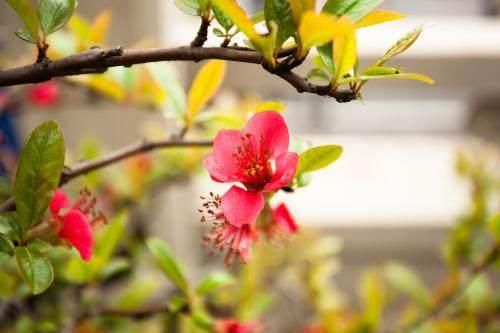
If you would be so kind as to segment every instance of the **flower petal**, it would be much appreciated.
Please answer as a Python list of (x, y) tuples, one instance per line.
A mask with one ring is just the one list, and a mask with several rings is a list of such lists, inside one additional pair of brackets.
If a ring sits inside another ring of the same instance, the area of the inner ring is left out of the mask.
[(61, 209), (70, 207), (70, 202), (66, 194), (59, 188), (57, 188), (54, 193), (49, 205), (50, 210), (53, 215), (57, 215), (60, 211)]
[(204, 164), (211, 176), (215, 181), (224, 182), (235, 182), (243, 179), (241, 169), (236, 162), (233, 156), (238, 151), (238, 147), (242, 145), (241, 137), (243, 136), (243, 132), (236, 130), (220, 130), (215, 138), (213, 146), (213, 152), (207, 155), (204, 161)]
[(86, 261), (91, 260), (94, 244), (94, 240), (91, 227), (86, 217), (78, 210), (73, 209), (63, 216), (63, 224), (58, 234), (59, 237), (66, 240), (74, 246), (78, 251), (82, 259)]
[(272, 214), (273, 216), (273, 221), (278, 225), (283, 228), (288, 232), (290, 233), (294, 233), (298, 231), (298, 227), (294, 219), (290, 213), (287, 207), (283, 202), (274, 209)]
[(298, 166), (299, 157), (297, 153), (288, 152), (288, 153), (283, 154), (276, 159), (276, 172), (265, 187), (263, 192), (271, 192), (276, 191), (290, 183), (294, 177)]
[(236, 186), (232, 186), (221, 198), (221, 204), (224, 216), (230, 224), (239, 228), (246, 224), (254, 223), (263, 208), (265, 203), (262, 193), (253, 191), (248, 191)]
[(258, 140), (262, 140), (261, 147), (269, 151), (270, 158), (274, 158), (288, 151), (289, 143), (289, 133), (288, 128), (282, 115), (275, 111), (264, 111), (256, 114), (249, 120), (246, 126), (245, 131), (253, 135)]

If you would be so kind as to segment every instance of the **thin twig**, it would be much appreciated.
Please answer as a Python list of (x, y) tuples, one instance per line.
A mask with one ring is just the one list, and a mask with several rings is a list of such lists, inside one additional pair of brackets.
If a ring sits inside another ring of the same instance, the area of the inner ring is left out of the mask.
[(210, 24), (210, 20), (209, 18), (205, 16), (201, 16), (201, 23), (199, 29), (195, 38), (191, 43), (191, 47), (202, 47), (207, 40), (208, 36), (208, 31)]
[[(100, 158), (88, 161), (82, 161), (72, 168), (66, 168), (61, 175), (59, 187), (80, 176), (102, 168), (136, 155), (158, 149), (181, 147), (208, 147), (212, 145), (212, 141), (208, 140), (186, 141), (168, 138), (163, 140), (151, 141), (144, 140), (130, 145), (110, 153)], [(0, 206), (0, 212), (3, 212), (15, 209), (15, 202), (13, 197), (11, 197)]]
[(410, 333), (414, 332), (423, 325), (439, 315), (463, 296), (470, 285), (479, 275), (489, 268), (492, 263), (497, 259), (500, 253), (500, 244), (496, 243), (485, 254), (480, 261), (468, 269), (465, 282), (452, 293), (449, 294), (438, 301), (431, 310), (404, 327), (400, 332)]

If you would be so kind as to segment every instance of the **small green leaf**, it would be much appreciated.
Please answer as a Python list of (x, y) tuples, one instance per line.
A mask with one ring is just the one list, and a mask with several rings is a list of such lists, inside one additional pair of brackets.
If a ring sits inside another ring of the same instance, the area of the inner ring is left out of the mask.
[(335, 67), (333, 57), (333, 47), (331, 42), (318, 47), (317, 48), (318, 54), (326, 68), (330, 73), (330, 74), (334, 74), (335, 70)]
[(180, 10), (189, 15), (196, 16), (200, 16), (201, 12), (200, 6), (197, 0), (174, 0), (174, 3)]
[(33, 239), (28, 245), (28, 249), (29, 249), (31, 253), (42, 255), (47, 253), (51, 248), (50, 244), (40, 239)]
[(218, 37), (225, 37), (226, 35), (223, 31), (218, 28), (215, 28), (212, 30), (215, 36)]
[(8, 254), (10, 256), (12, 256), (14, 253), (14, 246), (11, 240), (5, 236), (4, 235), (0, 235), (0, 252)]
[(36, 44), (37, 42), (37, 41), (33, 39), (31, 35), (27, 31), (23, 29), (19, 29), (15, 34), (16, 34), (16, 36), (25, 41), (29, 43)]
[(422, 74), (416, 73), (398, 73), (396, 74), (372, 75), (365, 75), (357, 76), (339, 80), (339, 83), (348, 83), (358, 81), (364, 81), (378, 79), (404, 79), (420, 81), (426, 83), (430, 84), (434, 84), (434, 80), (431, 78)]
[(310, 70), (306, 77), (310, 80), (316, 79), (327, 82), (327, 83), (330, 82), (330, 77), (326, 71), (322, 69), (318, 68), (312, 68), (314, 69)]
[(0, 214), (0, 234), (4, 235), (10, 239), (20, 241), (22, 237), (22, 234), (17, 221), (16, 212), (7, 212)]
[(220, 288), (231, 284), (235, 282), (234, 277), (230, 274), (226, 272), (217, 272), (212, 274), (201, 281), (196, 290), (196, 293), (201, 296), (206, 295)]
[(25, 247), (16, 247), (15, 253), (18, 270), (24, 281), (35, 295), (44, 292), (52, 283), (54, 278), (54, 274), (52, 266), (50, 262), (47, 258), (31, 253), (29, 249)]
[(168, 247), (164, 242), (156, 238), (152, 238), (147, 240), (147, 245), (151, 253), (152, 253), (161, 269), (167, 278), (177, 287), (186, 293), (188, 290), (188, 284), (184, 274), (182, 271), (180, 266), (175, 259), (172, 253)]
[(234, 25), (234, 23), (225, 15), (223, 11), (222, 11), (217, 7), (213, 7), (212, 9), (214, 16), (217, 21), (226, 31), (226, 32), (230, 30)]
[(393, 46), (388, 49), (385, 53), (374, 65), (375, 68), (381, 66), (385, 63), (390, 59), (402, 53), (412, 46), (418, 38), (423, 30), (422, 27), (418, 27), (410, 32), (402, 38), (397, 41)]
[(497, 214), (491, 218), (490, 219), (488, 223), (488, 228), (491, 233), (496, 240), (499, 241), (500, 241), (500, 214)]
[(321, 169), (326, 167), (336, 161), (341, 155), (343, 151), (342, 147), (335, 145), (325, 145), (311, 148), (305, 151), (300, 155), (299, 162), (299, 166), (297, 171), (297, 175), (307, 173)]
[(430, 292), (417, 275), (407, 267), (397, 263), (391, 263), (385, 266), (385, 275), (390, 285), (394, 288), (408, 295), (420, 304), (423, 308), (427, 308), (430, 306), (431, 302)]
[(174, 295), (169, 299), (168, 306), (169, 310), (173, 313), (176, 313), (180, 311), (188, 306), (189, 302), (184, 295), (182, 295), (176, 294), (178, 295)]
[(295, 35), (295, 26), (293, 21), (292, 16), (291, 8), (287, 0), (264, 0), (264, 11), (266, 23), (268, 24), (268, 28), (271, 26), (269, 22), (273, 21), (277, 26), (276, 47), (280, 47), (288, 38)]
[(75, 9), (77, 5), (77, 0), (38, 0), (38, 9), (37, 13), (41, 28), (45, 36), (47, 36), (60, 29), (66, 24), (73, 14)]
[(65, 152), (63, 135), (57, 124), (53, 121), (48, 121), (37, 127), (28, 138), (21, 152), (17, 170), (14, 191), (18, 222), (24, 235), (30, 228), (38, 223), (48, 206), (54, 190), (57, 188), (64, 165), (64, 156)]
[(325, 4), (322, 10), (329, 13), (339, 16), (345, 15), (349, 15), (353, 21), (358, 21), (366, 15), (382, 2), (382, 0), (328, 0)]
[(36, 13), (35, 9), (32, 4), (30, 0), (6, 0), (7, 4), (11, 6), (16, 12), (22, 21), (26, 29), (26, 33), (31, 37), (30, 39), (34, 41), (39, 41), (38, 31), (39, 23)]
[(362, 75), (374, 76), (383, 75), (398, 74), (402, 71), (398, 68), (382, 67), (378, 66), (378, 67), (373, 66), (375, 67), (370, 67), (366, 69), (362, 72)]

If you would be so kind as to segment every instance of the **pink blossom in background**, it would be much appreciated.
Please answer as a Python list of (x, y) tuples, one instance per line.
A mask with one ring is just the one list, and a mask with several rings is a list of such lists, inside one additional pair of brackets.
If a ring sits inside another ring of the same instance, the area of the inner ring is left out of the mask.
[(216, 326), (216, 332), (219, 333), (257, 333), (261, 332), (261, 325), (256, 322), (251, 322), (243, 323), (238, 321), (234, 319), (226, 319), (217, 321)]
[(68, 197), (60, 188), (55, 191), (49, 206), (52, 221), (58, 224), (58, 232), (57, 234), (59, 238), (68, 242), (77, 249), (82, 259), (86, 261), (90, 260), (92, 256), (94, 244), (93, 227), (98, 221), (104, 221), (104, 217), (100, 213), (96, 213), (94, 209), (95, 202), (95, 198), (91, 197), (89, 191), (81, 191), (79, 200), (72, 206)]
[(29, 89), (28, 94), (28, 98), (30, 102), (39, 107), (50, 107), (54, 105), (58, 102), (60, 93), (59, 91), (59, 87), (55, 82), (47, 82), (36, 84)]

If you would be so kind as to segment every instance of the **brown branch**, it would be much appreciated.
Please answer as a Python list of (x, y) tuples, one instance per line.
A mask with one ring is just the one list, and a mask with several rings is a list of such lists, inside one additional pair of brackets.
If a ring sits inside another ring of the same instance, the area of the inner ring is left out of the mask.
[[(263, 57), (257, 52), (248, 48), (230, 47), (199, 47), (184, 46), (173, 48), (139, 49), (129, 49), (125, 50), (120, 47), (108, 49), (92, 49), (88, 51), (54, 60), (48, 60), (43, 62), (4, 70), (0, 70), (0, 87), (31, 83), (43, 82), (55, 77), (97, 73), (102, 73), (111, 67), (123, 66), (128, 67), (137, 64), (165, 61), (198, 61), (210, 59), (217, 59), (230, 61), (266, 65)], [(267, 69), (271, 73), (284, 79), (295, 87), (297, 91), (332, 97), (341, 102), (347, 102), (355, 99), (356, 94), (351, 91), (332, 90), (330, 86), (322, 86), (311, 84), (305, 79), (291, 72), (290, 68), (277, 70)], [(278, 58), (293, 56), (297, 48), (288, 48), (278, 51)], [(293, 66), (298, 65), (294, 62)]]
[(202, 47), (207, 40), (208, 36), (208, 29), (210, 25), (210, 20), (209, 18), (205, 16), (201, 16), (201, 23), (199, 29), (195, 38), (191, 43), (190, 46), (193, 47)]
[(404, 327), (400, 332), (412, 333), (425, 324), (442, 313), (450, 306), (454, 304), (457, 300), (461, 298), (475, 278), (476, 278), (482, 273), (486, 271), (500, 255), (500, 243), (497, 243), (492, 246), (478, 262), (467, 270), (466, 281), (453, 292), (439, 300), (433, 307), (433, 308), (423, 315)]
[[(208, 147), (212, 145), (212, 141), (207, 140), (189, 141), (185, 141), (177, 139), (172, 139), (168, 138), (163, 140), (151, 141), (144, 140), (130, 145), (110, 153), (100, 158), (88, 161), (82, 161), (72, 168), (64, 168), (59, 184), (61, 186), (80, 176), (110, 165), (136, 155), (158, 149), (181, 147)], [(15, 201), (13, 197), (11, 197), (0, 206), (0, 212), (3, 212), (15, 209)]]

